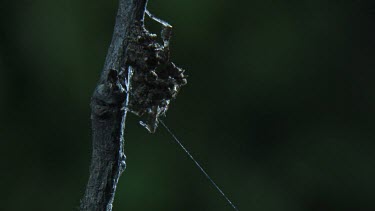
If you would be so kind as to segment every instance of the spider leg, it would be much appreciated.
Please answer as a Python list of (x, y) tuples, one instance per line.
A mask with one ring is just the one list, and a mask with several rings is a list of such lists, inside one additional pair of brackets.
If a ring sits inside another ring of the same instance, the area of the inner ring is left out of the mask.
[(145, 13), (152, 19), (161, 24), (165, 27), (173, 28), (172, 27), (168, 22), (167, 22), (158, 18), (152, 14), (146, 9)]
[(152, 14), (146, 9), (146, 11), (145, 11), (148, 16), (155, 21), (161, 24), (162, 26), (161, 36), (164, 44), (164, 47), (168, 48), (169, 46), (169, 42), (171, 38), (172, 34), (172, 25), (171, 25), (167, 22), (158, 18)]

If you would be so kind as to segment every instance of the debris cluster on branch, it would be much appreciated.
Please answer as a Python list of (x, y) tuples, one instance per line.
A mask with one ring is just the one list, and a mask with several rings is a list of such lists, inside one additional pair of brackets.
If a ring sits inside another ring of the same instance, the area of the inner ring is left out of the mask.
[[(145, 117), (145, 123), (141, 122), (150, 132), (154, 133), (158, 125), (158, 118), (166, 113), (171, 99), (175, 98), (181, 86), (187, 84), (186, 75), (184, 75), (184, 70), (178, 67), (170, 60), (169, 43), (171, 27), (164, 27), (162, 31), (163, 44), (157, 43), (157, 35), (151, 33), (145, 28), (143, 24), (137, 22), (132, 27), (128, 36), (128, 44), (126, 52), (126, 67), (130, 67), (134, 70), (130, 83), (131, 85), (127, 91), (130, 91), (130, 98), (127, 110), (139, 116)], [(127, 74), (128, 70), (123, 73)]]

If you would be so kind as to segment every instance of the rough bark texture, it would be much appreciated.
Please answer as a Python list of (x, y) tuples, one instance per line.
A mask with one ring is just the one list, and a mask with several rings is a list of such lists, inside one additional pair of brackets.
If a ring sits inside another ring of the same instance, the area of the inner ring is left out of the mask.
[(123, 144), (124, 142), (123, 133), (125, 125), (125, 119), (127, 110), (124, 107), (126, 95), (123, 86), (125, 78), (119, 73), (126, 69), (126, 51), (128, 44), (128, 36), (130, 28), (136, 23), (143, 25), (144, 14), (147, 0), (119, 0), (119, 6), (112, 39), (107, 55), (102, 73), (99, 81), (91, 99), (91, 107), (92, 111), (91, 116), (92, 123), (93, 145), (92, 157), (90, 169), (90, 176), (83, 199), (81, 201), (80, 210), (99, 211), (105, 210), (109, 211), (112, 210), (112, 205), (118, 180), (125, 167), (125, 156), (123, 150)]
[(159, 117), (165, 115), (171, 100), (175, 98), (181, 86), (186, 85), (186, 77), (183, 70), (170, 61), (169, 42), (171, 35), (172, 26), (165, 22), (154, 17), (147, 11), (147, 15), (164, 26), (161, 33), (163, 44), (157, 42), (156, 35), (148, 32), (144, 26), (144, 17), (147, 0), (120, 0), (119, 7), (112, 39), (101, 76), (91, 100), (91, 112), (93, 141), (93, 148), (90, 175), (85, 194), (81, 202), (80, 209), (86, 211), (104, 210), (108, 211), (112, 210), (112, 205), (118, 181), (126, 166), (123, 148), (126, 115), (128, 110), (139, 116), (146, 117), (146, 121), (141, 124), (151, 132), (155, 132), (159, 122)]

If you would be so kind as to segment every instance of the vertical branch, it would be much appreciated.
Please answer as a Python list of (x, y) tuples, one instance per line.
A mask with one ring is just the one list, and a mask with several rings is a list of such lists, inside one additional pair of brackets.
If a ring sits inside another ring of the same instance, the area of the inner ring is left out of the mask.
[(119, 6), (116, 18), (112, 40), (108, 51), (103, 70), (98, 83), (91, 100), (91, 111), (93, 147), (89, 179), (83, 199), (81, 201), (80, 210), (86, 211), (111, 211), (117, 183), (122, 172), (125, 168), (125, 155), (123, 149), (124, 138), (123, 133), (125, 126), (126, 109), (124, 109), (126, 96), (122, 85), (125, 79), (119, 72), (126, 69), (126, 50), (128, 45), (128, 41), (127, 37), (130, 29), (136, 22), (143, 23), (145, 8), (148, 0), (119, 0)]

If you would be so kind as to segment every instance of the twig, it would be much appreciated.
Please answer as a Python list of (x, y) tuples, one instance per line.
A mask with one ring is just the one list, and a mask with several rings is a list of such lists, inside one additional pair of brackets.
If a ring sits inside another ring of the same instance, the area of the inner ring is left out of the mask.
[(127, 36), (129, 35), (130, 28), (136, 23), (143, 25), (144, 16), (147, 0), (119, 0), (119, 6), (116, 18), (113, 36), (107, 55), (102, 73), (99, 81), (91, 99), (91, 107), (92, 111), (91, 116), (92, 123), (93, 145), (92, 157), (90, 169), (90, 175), (84, 196), (81, 201), (80, 210), (85, 211), (111, 211), (117, 184), (120, 176), (125, 168), (125, 156), (123, 148), (124, 141), (123, 132), (125, 128), (125, 121), (127, 109), (124, 109), (126, 95), (123, 87), (125, 78), (120, 72), (126, 70), (126, 58), (128, 42)]

